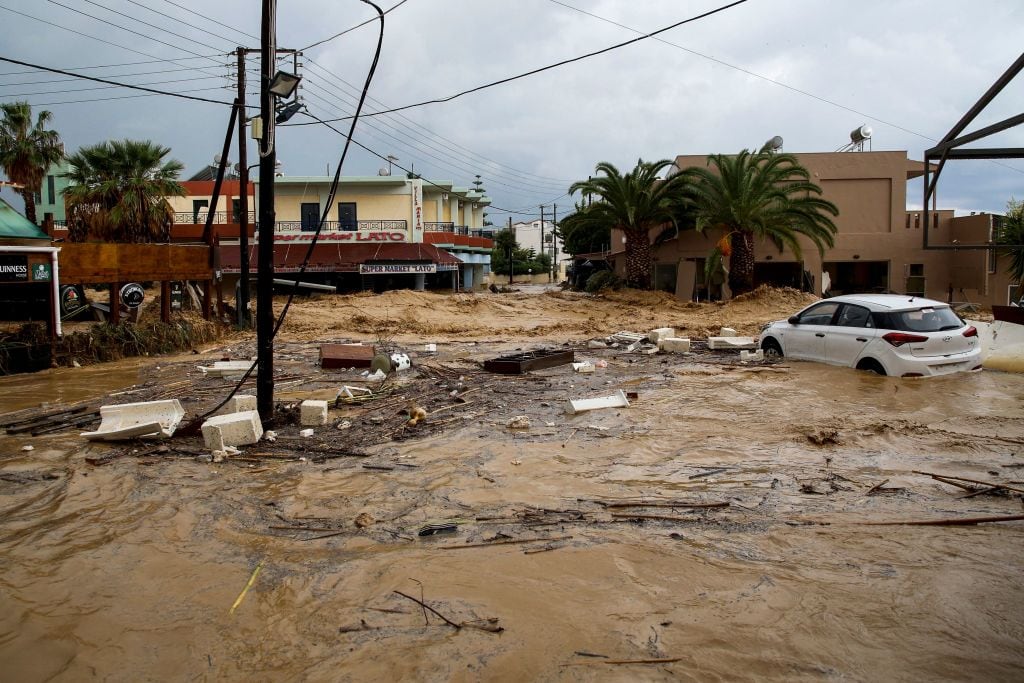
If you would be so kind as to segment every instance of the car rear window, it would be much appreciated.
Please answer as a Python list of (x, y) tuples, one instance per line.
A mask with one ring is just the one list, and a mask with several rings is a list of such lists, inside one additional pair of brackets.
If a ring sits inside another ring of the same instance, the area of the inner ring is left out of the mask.
[(924, 307), (916, 310), (882, 313), (875, 315), (882, 319), (877, 321), (882, 328), (902, 331), (926, 333), (957, 329), (964, 325), (963, 321), (948, 307)]

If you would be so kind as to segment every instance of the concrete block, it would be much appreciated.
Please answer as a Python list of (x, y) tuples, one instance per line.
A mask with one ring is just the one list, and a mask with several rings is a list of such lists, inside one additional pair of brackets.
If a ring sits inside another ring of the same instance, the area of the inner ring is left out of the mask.
[(252, 395), (234, 395), (229, 401), (226, 406), (225, 413), (233, 413), (249, 411), (253, 411), (257, 409), (257, 397)]
[(740, 361), (764, 361), (764, 352), (760, 348), (755, 351), (743, 350), (740, 351)]
[(211, 417), (202, 424), (202, 431), (205, 445), (208, 449), (224, 451), (228, 446), (239, 446), (257, 443), (263, 434), (262, 424), (257, 411), (245, 411)]
[(712, 350), (726, 350), (757, 349), (757, 339), (750, 337), (742, 337), (735, 336), (731, 337), (708, 337), (708, 348)]
[(737, 337), (737, 332), (735, 329), (727, 327), (721, 327), (719, 337)]
[(691, 345), (689, 338), (684, 338), (669, 337), (660, 339), (658, 343), (659, 349), (666, 352), (681, 353), (685, 353), (690, 351)]
[(657, 328), (650, 331), (648, 335), (648, 339), (651, 343), (658, 344), (659, 340), (663, 338), (676, 338), (676, 332), (674, 328)]
[(323, 400), (304, 400), (300, 406), (300, 424), (303, 426), (319, 426), (327, 424), (328, 418), (328, 402)]
[(589, 340), (587, 344), (587, 349), (597, 349), (608, 348), (608, 344), (606, 342), (599, 340)]

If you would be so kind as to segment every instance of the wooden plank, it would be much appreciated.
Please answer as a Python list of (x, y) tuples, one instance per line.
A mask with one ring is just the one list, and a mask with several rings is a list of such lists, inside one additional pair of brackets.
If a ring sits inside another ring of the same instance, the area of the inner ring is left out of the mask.
[(543, 350), (505, 356), (485, 361), (484, 369), (488, 371), (503, 374), (521, 374), (528, 371), (541, 369), (563, 365), (574, 362), (574, 352), (570, 350)]
[(322, 369), (331, 369), (361, 367), (370, 367), (376, 353), (375, 347), (350, 344), (323, 344), (320, 348), (320, 363)]
[(106, 243), (61, 243), (59, 258), (61, 280), (67, 282), (120, 282), (188, 279), (201, 280), (210, 280), (213, 276), (210, 260), (210, 247), (205, 245), (141, 244)]

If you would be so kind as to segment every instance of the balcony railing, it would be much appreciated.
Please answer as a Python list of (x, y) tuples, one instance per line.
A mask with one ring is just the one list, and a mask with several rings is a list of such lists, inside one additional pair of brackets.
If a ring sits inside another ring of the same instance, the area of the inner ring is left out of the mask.
[(465, 226), (458, 226), (451, 222), (424, 222), (424, 228), (426, 232), (443, 232), (466, 236), (481, 237), (493, 239), (495, 231), (491, 230), (476, 229)]
[[(205, 224), (210, 213), (206, 211), (199, 211), (197, 212), (174, 212), (174, 224)], [(213, 224), (239, 223), (241, 217), (234, 212), (224, 211), (219, 211), (213, 213)], [(254, 223), (256, 216), (255, 212), (249, 211), (249, 224)]]
[(453, 222), (424, 222), (424, 230), (427, 232), (455, 232), (455, 226)]
[[(407, 220), (382, 220), (364, 221), (360, 220), (344, 222), (336, 221), (324, 221), (323, 231), (334, 232), (357, 231), (407, 231)], [(275, 225), (275, 232), (314, 232), (317, 227), (317, 222), (289, 221), (278, 221)]]

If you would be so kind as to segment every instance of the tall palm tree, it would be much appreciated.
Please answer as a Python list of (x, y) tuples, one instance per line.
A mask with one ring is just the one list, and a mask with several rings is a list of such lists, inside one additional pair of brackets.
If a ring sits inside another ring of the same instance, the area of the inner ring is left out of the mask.
[(45, 128), (52, 119), (52, 112), (41, 110), (33, 124), (31, 105), (25, 101), (0, 104), (0, 164), (9, 180), (22, 186), (19, 191), (24, 199), (26, 218), (36, 224), (36, 212), (35, 195), (40, 191), (42, 181), (48, 168), (62, 159), (64, 155), (63, 146), (59, 133)]
[(71, 183), (64, 191), (68, 216), (69, 238), (73, 241), (92, 239), (108, 241), (141, 242), (168, 241), (175, 214), (166, 197), (186, 195), (185, 190), (176, 180), (184, 167), (178, 160), (164, 160), (171, 150), (150, 141), (116, 140), (82, 148), (67, 158), (71, 169), (65, 175)]
[(687, 192), (695, 210), (697, 231), (720, 230), (724, 233), (707, 263), (712, 264), (728, 259), (728, 284), (734, 296), (754, 289), (754, 238), (768, 240), (781, 251), (787, 246), (799, 260), (802, 252), (798, 236), (806, 236), (823, 254), (825, 248), (834, 246), (835, 225), (831, 218), (838, 215), (837, 206), (821, 197), (822, 189), (810, 180), (810, 174), (792, 154), (774, 153), (765, 147), (755, 153), (745, 149), (735, 156), (717, 154), (708, 156), (708, 168), (692, 167), (678, 174), (689, 178)]
[(1024, 202), (1009, 199), (1006, 214), (1001, 220), (997, 229), (995, 237), (996, 244), (1005, 246), (998, 250), (999, 254), (1009, 259), (1008, 273), (1019, 284), (1024, 284), (1024, 248), (1009, 245), (1024, 245)]
[(681, 190), (687, 179), (679, 174), (663, 180), (657, 176), (673, 163), (668, 159), (646, 163), (641, 158), (634, 169), (623, 175), (613, 164), (603, 161), (597, 164), (594, 177), (585, 181), (576, 182), (569, 189), (570, 195), (579, 192), (596, 198), (593, 202), (574, 215), (573, 222), (579, 230), (603, 227), (621, 229), (625, 237), (626, 265), (626, 280), (629, 287), (649, 290), (651, 286), (651, 229), (668, 224), (675, 225), (677, 212), (685, 199)]

